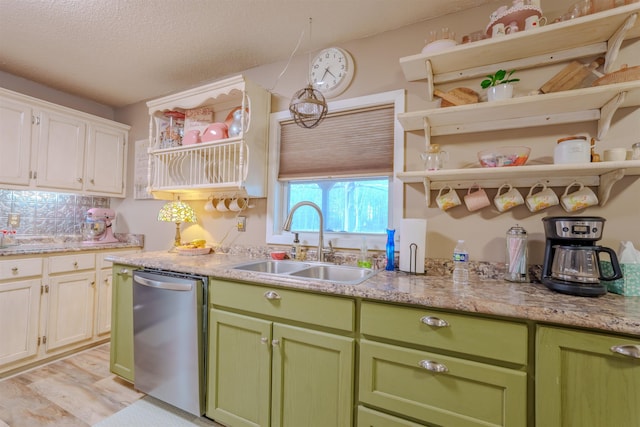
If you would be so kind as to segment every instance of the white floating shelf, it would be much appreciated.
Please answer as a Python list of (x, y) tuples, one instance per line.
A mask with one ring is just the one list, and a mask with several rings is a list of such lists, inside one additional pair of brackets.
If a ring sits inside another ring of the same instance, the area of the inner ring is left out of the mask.
[[(503, 37), (462, 44), (445, 51), (433, 54), (417, 54), (399, 59), (406, 79), (412, 81), (431, 78), (431, 73), (436, 84), (479, 76), (492, 72), (497, 68), (529, 68), (545, 63), (550, 63), (605, 53), (610, 47), (610, 40), (619, 29), (623, 27), (629, 18), (640, 11), (640, 4), (634, 3), (572, 20), (547, 25), (535, 30), (523, 31)], [(622, 35), (622, 39), (631, 39), (640, 37), (640, 19), (635, 19), (633, 26)], [(431, 63), (428, 69), (427, 62)]]

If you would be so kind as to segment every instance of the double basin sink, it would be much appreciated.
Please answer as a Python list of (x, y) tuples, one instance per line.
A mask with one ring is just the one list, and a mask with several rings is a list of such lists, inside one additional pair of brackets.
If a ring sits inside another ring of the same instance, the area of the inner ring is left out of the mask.
[(308, 263), (296, 261), (261, 260), (242, 264), (234, 267), (232, 269), (244, 271), (276, 275), (327, 281), (340, 284), (355, 285), (360, 283), (373, 276), (376, 272), (375, 270), (357, 267), (331, 264), (315, 263)]

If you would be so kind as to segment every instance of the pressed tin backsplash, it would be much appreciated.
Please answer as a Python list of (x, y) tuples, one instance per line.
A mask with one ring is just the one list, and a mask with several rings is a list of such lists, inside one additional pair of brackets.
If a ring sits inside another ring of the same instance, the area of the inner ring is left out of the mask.
[(9, 228), (8, 223), (9, 213), (16, 213), (20, 215), (20, 225), (16, 228), (17, 236), (49, 236), (80, 235), (82, 222), (87, 209), (94, 207), (103, 207), (108, 208), (111, 200), (107, 197), (79, 195), (68, 193), (0, 189), (0, 229)]

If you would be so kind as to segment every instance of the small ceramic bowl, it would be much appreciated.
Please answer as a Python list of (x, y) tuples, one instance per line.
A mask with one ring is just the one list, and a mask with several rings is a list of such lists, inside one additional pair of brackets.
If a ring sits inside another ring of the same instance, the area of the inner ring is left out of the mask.
[(224, 123), (214, 123), (209, 125), (203, 133), (201, 137), (201, 142), (206, 142), (229, 138), (228, 137), (228, 126)]
[(286, 255), (286, 252), (284, 251), (275, 251), (270, 253), (271, 257), (271, 258), (275, 260), (284, 260)]
[(187, 131), (182, 140), (182, 145), (190, 145), (195, 144), (200, 142), (200, 131), (196, 130), (192, 130), (188, 132)]

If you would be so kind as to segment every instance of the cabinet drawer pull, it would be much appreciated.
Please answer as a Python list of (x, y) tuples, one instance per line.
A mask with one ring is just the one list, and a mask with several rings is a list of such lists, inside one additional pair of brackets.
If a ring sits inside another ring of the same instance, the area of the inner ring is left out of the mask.
[(128, 269), (121, 269), (117, 274), (121, 276), (129, 276), (130, 272), (130, 270)]
[(13, 274), (17, 274), (19, 271), (18, 267), (12, 267), (11, 270)]
[(429, 371), (437, 373), (443, 373), (448, 372), (448, 368), (443, 364), (434, 361), (428, 360), (422, 360), (419, 362), (419, 366)]
[(633, 358), (640, 359), (640, 345), (618, 345), (617, 346), (613, 346), (609, 349), (613, 352), (629, 357)]
[(264, 295), (265, 298), (271, 300), (280, 300), (281, 298), (279, 294), (277, 292), (273, 291), (266, 291)]
[(75, 261), (74, 260), (73, 267), (77, 269), (78, 267), (78, 263), (79, 262)]
[(444, 320), (437, 317), (431, 316), (424, 316), (419, 320), (423, 323), (430, 326), (437, 327), (445, 327), (449, 326), (449, 323)]

